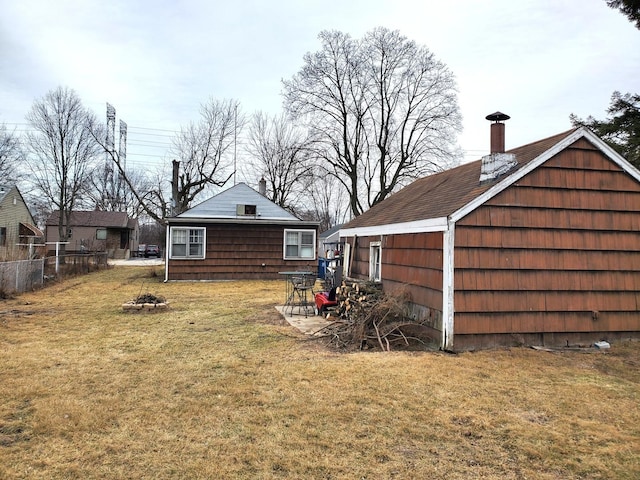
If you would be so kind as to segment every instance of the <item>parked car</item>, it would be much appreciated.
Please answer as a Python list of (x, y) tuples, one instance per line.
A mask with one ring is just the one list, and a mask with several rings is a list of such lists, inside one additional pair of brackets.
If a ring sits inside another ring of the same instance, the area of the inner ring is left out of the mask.
[(151, 256), (160, 257), (160, 250), (158, 246), (149, 244), (145, 247), (144, 255), (146, 259), (147, 258)]

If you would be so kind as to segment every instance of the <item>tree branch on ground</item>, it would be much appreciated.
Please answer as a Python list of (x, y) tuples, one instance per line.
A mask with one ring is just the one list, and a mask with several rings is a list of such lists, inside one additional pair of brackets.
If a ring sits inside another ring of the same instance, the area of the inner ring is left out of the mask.
[(379, 283), (369, 282), (344, 282), (336, 291), (338, 303), (335, 309), (327, 314), (327, 318), (333, 322), (315, 334), (335, 348), (350, 350), (374, 348), (378, 347), (383, 351), (389, 351), (393, 348), (413, 348), (417, 345), (424, 347), (433, 344), (434, 340), (430, 336), (425, 323), (411, 319), (409, 312), (410, 294), (402, 288), (390, 293), (383, 292)]

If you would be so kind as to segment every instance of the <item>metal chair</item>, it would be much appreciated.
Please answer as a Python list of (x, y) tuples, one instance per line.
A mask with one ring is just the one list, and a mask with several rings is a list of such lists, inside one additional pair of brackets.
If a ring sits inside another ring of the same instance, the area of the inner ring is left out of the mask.
[[(317, 278), (313, 275), (301, 275), (299, 276), (292, 276), (291, 279), (293, 291), (293, 298), (291, 304), (291, 314), (293, 314), (293, 307), (298, 305), (298, 313), (304, 307), (305, 317), (308, 316), (308, 309), (313, 307), (310, 305), (313, 303), (314, 291), (313, 289)], [(309, 300), (307, 292), (311, 292), (311, 301)]]

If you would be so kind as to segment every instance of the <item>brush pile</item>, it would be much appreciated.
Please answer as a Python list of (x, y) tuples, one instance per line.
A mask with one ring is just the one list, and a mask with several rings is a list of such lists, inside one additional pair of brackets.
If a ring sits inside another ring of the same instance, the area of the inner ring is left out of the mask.
[(149, 293), (145, 293), (140, 295), (133, 300), (133, 303), (140, 304), (148, 303), (151, 304), (155, 304), (166, 303), (166, 301), (163, 297), (154, 295)]
[(409, 313), (409, 294), (405, 291), (398, 291), (388, 294), (383, 292), (379, 283), (369, 282), (344, 282), (336, 290), (337, 306), (327, 314), (327, 319), (333, 322), (316, 334), (327, 340), (328, 344), (340, 349), (366, 349), (378, 347), (384, 351), (390, 351), (392, 347), (407, 348), (417, 343), (422, 344), (429, 343), (430, 337), (418, 334), (424, 325), (411, 319)]

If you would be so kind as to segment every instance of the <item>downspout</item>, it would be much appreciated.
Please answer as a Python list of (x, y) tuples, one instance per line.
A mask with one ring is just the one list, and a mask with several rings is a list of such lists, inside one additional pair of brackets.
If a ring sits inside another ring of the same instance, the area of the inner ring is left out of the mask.
[(170, 241), (170, 229), (168, 221), (167, 223), (166, 229), (165, 248), (164, 252), (165, 258), (165, 274), (164, 283), (168, 282), (169, 257), (170, 255), (169, 249)]
[(455, 235), (455, 223), (448, 218), (446, 230), (443, 233), (443, 294), (442, 327), (442, 340), (441, 349), (445, 351), (453, 350), (454, 342), (454, 261)]

